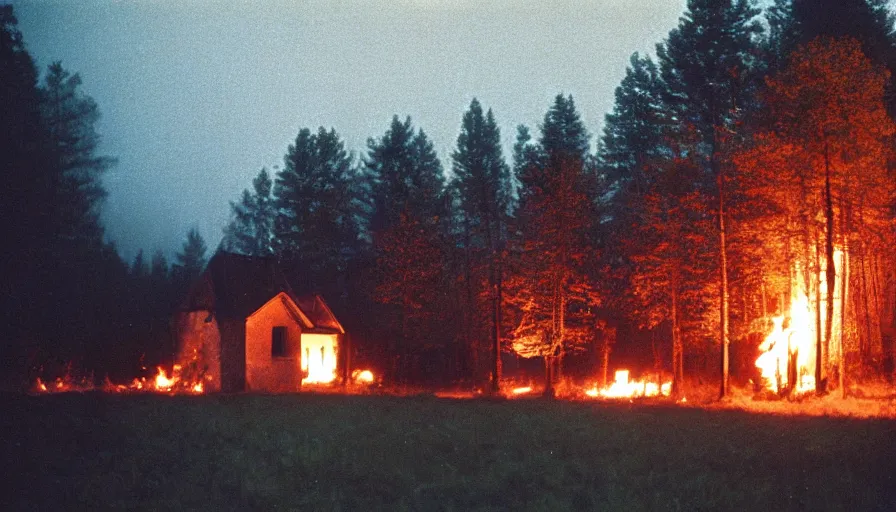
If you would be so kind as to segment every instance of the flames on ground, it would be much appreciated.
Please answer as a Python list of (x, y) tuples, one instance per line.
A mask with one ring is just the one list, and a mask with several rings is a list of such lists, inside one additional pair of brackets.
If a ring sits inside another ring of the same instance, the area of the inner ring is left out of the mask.
[(671, 391), (671, 382), (660, 382), (646, 378), (635, 381), (630, 380), (630, 372), (626, 369), (622, 369), (615, 372), (614, 380), (610, 385), (603, 388), (598, 388), (596, 384), (592, 388), (585, 390), (586, 395), (593, 398), (612, 398), (610, 399), (651, 397), (664, 396), (669, 396)]
[(78, 379), (68, 375), (58, 378), (51, 382), (45, 382), (38, 377), (34, 385), (34, 391), (40, 393), (54, 393), (97, 390), (116, 393), (144, 392), (167, 393), (200, 394), (204, 393), (205, 385), (202, 379), (194, 379), (186, 378), (182, 371), (183, 367), (179, 364), (174, 364), (170, 373), (160, 366), (153, 377), (134, 378), (129, 384), (116, 384), (107, 379), (101, 386), (96, 386), (91, 379)]
[(360, 384), (374, 384), (375, 380), (374, 374), (369, 370), (354, 370), (352, 373), (352, 378), (355, 383)]
[[(587, 389), (575, 386), (565, 386), (566, 392), (560, 395), (565, 396), (579, 396), (584, 395), (591, 398), (616, 399), (626, 399), (652, 397), (669, 396), (671, 392), (671, 381), (661, 382), (647, 377), (637, 380), (630, 380), (630, 371), (626, 369), (620, 369), (615, 372), (615, 380), (605, 387), (600, 387), (596, 384)], [(531, 384), (523, 385), (518, 385), (506, 388), (505, 393), (508, 397), (524, 397), (537, 392), (535, 387)]]
[[(773, 328), (758, 349), (762, 352), (754, 364), (760, 369), (763, 387), (775, 393), (786, 391), (794, 393), (807, 393), (816, 389), (815, 377), (817, 346), (819, 338), (826, 330), (826, 315), (828, 291), (825, 276), (826, 270), (824, 260), (820, 258), (819, 269), (810, 272), (803, 264), (795, 263), (791, 277), (790, 305), (788, 313), (773, 318)], [(842, 353), (841, 325), (843, 300), (839, 293), (842, 285), (845, 253), (837, 248), (834, 253), (835, 272), (836, 278), (833, 292), (833, 319), (831, 327), (831, 340), (826, 344), (829, 352), (822, 356), (833, 366), (839, 361)]]

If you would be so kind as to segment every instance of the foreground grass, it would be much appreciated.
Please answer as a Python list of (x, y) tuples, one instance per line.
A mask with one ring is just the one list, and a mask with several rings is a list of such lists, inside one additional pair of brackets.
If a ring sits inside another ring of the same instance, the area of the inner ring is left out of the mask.
[(42, 396), (7, 395), (0, 397), (5, 491), (0, 499), (0, 510), (57, 509), (357, 510), (583, 509), (618, 510), (789, 510), (896, 510), (896, 420), (756, 415), (739, 411), (528, 400), (498, 401), (362, 396), (208, 396), (204, 397), (122, 396), (89, 393)]

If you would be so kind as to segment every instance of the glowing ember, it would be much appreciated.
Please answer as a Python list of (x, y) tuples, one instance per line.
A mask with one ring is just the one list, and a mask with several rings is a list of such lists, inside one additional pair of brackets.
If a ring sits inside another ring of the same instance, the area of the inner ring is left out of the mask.
[[(785, 389), (798, 393), (810, 392), (815, 389), (816, 346), (818, 333), (816, 327), (819, 318), (822, 332), (825, 330), (827, 295), (824, 261), (816, 274), (806, 276), (799, 263), (795, 264), (789, 313), (785, 316), (774, 317), (772, 330), (759, 347), (761, 353), (754, 364), (761, 372), (763, 387), (777, 393)], [(838, 294), (843, 266), (843, 251), (836, 249), (834, 255), (836, 275), (834, 295), (834, 311), (832, 328), (831, 353), (827, 355), (832, 363), (839, 359), (839, 342), (842, 301)], [(814, 302), (809, 296), (816, 297)]]
[(375, 382), (374, 374), (369, 370), (356, 370), (352, 372), (352, 377), (355, 382), (359, 384), (369, 384)]
[(519, 387), (515, 388), (512, 390), (512, 394), (517, 395), (526, 394), (531, 392), (533, 388), (530, 386), (527, 386), (523, 387)]
[(630, 374), (629, 370), (622, 369), (615, 372), (614, 382), (606, 388), (600, 389), (596, 386), (585, 391), (585, 394), (590, 397), (615, 398), (626, 398), (653, 397), (662, 395), (667, 396), (671, 393), (671, 382), (666, 382), (661, 384), (645, 379), (638, 381), (630, 381)]

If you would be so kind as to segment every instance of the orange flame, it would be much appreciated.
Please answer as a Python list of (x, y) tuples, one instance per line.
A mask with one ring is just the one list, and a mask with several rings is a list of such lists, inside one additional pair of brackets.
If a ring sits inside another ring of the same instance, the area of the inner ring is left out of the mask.
[(352, 372), (352, 377), (355, 382), (359, 384), (372, 384), (375, 380), (374, 374), (369, 370), (364, 370), (356, 370)]
[[(134, 392), (181, 393), (202, 394), (204, 390), (203, 380), (191, 381), (184, 380), (181, 374), (182, 366), (175, 364), (170, 375), (161, 367), (157, 367), (157, 374), (150, 378), (134, 378), (130, 384), (114, 384), (107, 380), (102, 389), (107, 392), (123, 393)], [(35, 381), (34, 391), (40, 393), (56, 393), (76, 391), (81, 392), (94, 389), (93, 383), (85, 380), (78, 381), (67, 376), (56, 379), (50, 387), (39, 378)]]
[(302, 380), (302, 384), (330, 384), (336, 379), (337, 363), (336, 351), (338, 346), (336, 336), (327, 334), (302, 334), (302, 345), (303, 353), (301, 359), (301, 367), (307, 376)]
[[(808, 283), (800, 262), (794, 265), (789, 314), (772, 318), (773, 328), (759, 347), (761, 353), (754, 364), (760, 369), (763, 387), (776, 393), (786, 389), (799, 393), (814, 391), (816, 384), (814, 375), (816, 363), (817, 321), (820, 316), (821, 328), (825, 332), (827, 300), (827, 286), (824, 277), (826, 270), (823, 260), (820, 268), (809, 275)], [(843, 250), (835, 249), (834, 258), (835, 269), (834, 312), (831, 332), (834, 339), (830, 345), (832, 353), (828, 354), (831, 361), (839, 361), (840, 321), (843, 304), (838, 292), (842, 278), (844, 255)], [(796, 376), (795, 382), (789, 382), (794, 372)]]
[(615, 372), (614, 381), (611, 385), (605, 388), (601, 389), (595, 386), (585, 391), (585, 394), (590, 397), (615, 398), (633, 398), (662, 396), (668, 396), (671, 391), (671, 382), (659, 383), (646, 379), (638, 381), (630, 381), (630, 372), (626, 369), (622, 369)]

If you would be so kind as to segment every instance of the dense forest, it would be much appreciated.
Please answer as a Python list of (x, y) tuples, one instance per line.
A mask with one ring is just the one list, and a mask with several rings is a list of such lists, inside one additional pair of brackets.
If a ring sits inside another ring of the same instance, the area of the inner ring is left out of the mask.
[[(764, 10), (747, 0), (689, 0), (686, 11), (652, 56), (633, 54), (599, 136), (589, 133), (571, 95), (558, 94), (535, 129), (519, 125), (511, 156), (504, 153), (495, 112), (473, 99), (464, 115), (448, 162), (442, 162), (429, 136), (408, 117), (395, 116), (385, 131), (370, 138), (362, 154), (352, 154), (334, 128), (300, 128), (276, 173), (263, 168), (231, 205), (232, 215), (218, 249), (278, 259), (297, 291), (321, 293), (352, 336), (353, 359), (375, 368), (392, 384), (461, 385), (497, 391), (503, 375), (545, 377), (548, 394), (571, 383), (606, 376), (608, 365), (669, 374), (676, 394), (689, 382), (717, 383), (720, 395), (759, 378), (754, 363), (776, 316), (787, 317), (804, 295), (812, 305), (814, 379), (820, 390), (873, 378), (893, 379), (896, 326), (896, 82), (896, 32), (886, 0), (777, 0)], [(55, 62), (41, 75), (24, 46), (11, 6), (0, 7), (2, 222), (7, 247), (2, 268), (3, 360), (8, 378), (16, 381), (69, 364), (100, 375), (131, 376), (145, 366), (172, 359), (174, 352), (170, 315), (211, 254), (199, 232), (190, 231), (173, 263), (160, 252), (124, 263), (105, 236), (99, 217), (104, 193), (101, 176), (115, 161), (97, 153), (99, 106), (80, 90), (80, 78)]]

